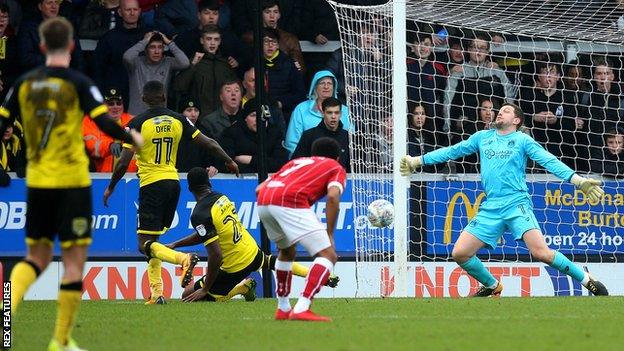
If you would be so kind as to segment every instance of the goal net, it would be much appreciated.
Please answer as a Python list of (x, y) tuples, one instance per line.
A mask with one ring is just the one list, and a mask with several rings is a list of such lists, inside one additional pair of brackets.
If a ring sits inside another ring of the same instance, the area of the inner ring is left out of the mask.
[[(419, 155), (466, 139), (474, 133), (489, 127), (502, 103), (515, 102), (525, 111), (525, 132), (578, 173), (604, 180), (606, 195), (599, 203), (591, 203), (571, 185), (547, 173), (543, 167), (529, 159), (527, 163), (527, 184), (547, 245), (564, 254), (606, 283), (612, 294), (624, 294), (624, 279), (615, 274), (624, 255), (624, 182), (617, 180), (624, 178), (624, 106), (620, 75), (624, 33), (624, 1), (466, 0), (399, 0), (368, 7), (331, 3), (335, 10), (340, 31), (347, 100), (355, 130), (351, 140), (354, 218), (365, 218), (368, 203), (381, 198), (394, 202), (396, 215), (393, 228), (373, 228), (364, 221), (355, 224), (357, 296), (465, 296), (477, 290), (478, 284), (451, 260), (453, 244), (484, 200), (476, 155), (434, 166), (427, 166), (408, 180), (398, 176), (398, 159), (404, 154)], [(494, 249), (478, 251), (478, 256), (505, 285), (505, 296), (587, 295), (580, 284), (531, 258), (525, 245), (506, 232)]]

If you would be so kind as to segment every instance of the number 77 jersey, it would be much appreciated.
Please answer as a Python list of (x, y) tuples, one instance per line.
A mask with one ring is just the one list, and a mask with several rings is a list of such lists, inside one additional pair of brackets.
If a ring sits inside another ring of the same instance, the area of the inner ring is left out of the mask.
[(258, 194), (258, 205), (273, 205), (291, 208), (309, 208), (318, 200), (326, 195), (329, 187), (334, 186), (339, 187), (341, 194), (344, 190), (346, 179), (346, 171), (337, 160), (329, 158), (316, 157), (304, 157), (291, 160), (278, 171), (266, 180), (264, 185), (260, 190)]
[[(132, 119), (127, 126), (140, 132), (144, 139), (144, 145), (137, 153), (138, 176), (142, 187), (160, 180), (179, 180), (178, 172), (176, 168), (176, 159), (178, 149), (181, 139), (194, 139), (200, 132), (186, 120), (184, 116), (163, 107), (156, 107), (148, 110)], [(130, 144), (123, 144), (127, 148), (132, 148)]]

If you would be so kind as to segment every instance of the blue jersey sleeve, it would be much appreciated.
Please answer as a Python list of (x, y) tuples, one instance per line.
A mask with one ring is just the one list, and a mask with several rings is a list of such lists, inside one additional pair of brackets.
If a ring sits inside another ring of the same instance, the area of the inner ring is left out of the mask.
[(528, 157), (535, 161), (554, 175), (565, 181), (569, 181), (575, 171), (573, 170), (558, 159), (552, 154), (546, 150), (531, 137), (526, 136), (524, 145), (525, 151)]
[(454, 160), (474, 153), (479, 150), (479, 142), (483, 132), (477, 132), (469, 137), (468, 139), (455, 144), (451, 146), (438, 149), (428, 153), (423, 156), (423, 165), (432, 165), (446, 162), (450, 160)]

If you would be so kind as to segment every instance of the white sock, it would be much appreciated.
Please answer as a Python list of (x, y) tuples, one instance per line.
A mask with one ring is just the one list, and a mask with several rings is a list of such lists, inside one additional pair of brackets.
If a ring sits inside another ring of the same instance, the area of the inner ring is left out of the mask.
[(293, 312), (296, 313), (300, 313), (309, 310), (311, 304), (311, 300), (302, 296), (300, 296), (294, 308)]
[(278, 309), (279, 309), (285, 312), (289, 312), (291, 309), (291, 307), (290, 302), (288, 297), (279, 297), (277, 298), (278, 302)]
[(590, 279), (589, 274), (586, 272), (584, 272), (584, 277), (582, 281), (581, 280), (581, 284), (584, 286), (588, 286), (587, 285)]
[[(300, 313), (310, 309), (311, 299), (304, 297), (305, 296), (300, 296), (294, 308), (293, 313)], [(323, 257), (317, 257), (314, 261), (312, 265), (313, 266), (317, 264), (326, 268), (330, 273), (333, 269), (333, 263), (327, 259)]]
[[(278, 304), (278, 309), (283, 310), (281, 311), (287, 312), (291, 310), (291, 308), (290, 301), (288, 296), (281, 297), (277, 296)], [(277, 258), (275, 265), (275, 270), (286, 271), (291, 271), (293, 262), (291, 261), (281, 261)]]

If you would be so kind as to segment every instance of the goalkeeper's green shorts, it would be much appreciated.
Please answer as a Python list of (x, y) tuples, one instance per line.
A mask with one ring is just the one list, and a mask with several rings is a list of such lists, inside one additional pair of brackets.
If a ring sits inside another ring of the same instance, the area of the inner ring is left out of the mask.
[(485, 243), (488, 248), (494, 249), (503, 233), (507, 231), (511, 233), (515, 240), (522, 240), (522, 236), (529, 230), (534, 229), (541, 229), (534, 214), (531, 200), (524, 199), (519, 202), (514, 202), (506, 206), (499, 206), (493, 203), (488, 204), (487, 200), (481, 205), (479, 210), (475, 217), (470, 221), (465, 230)]

